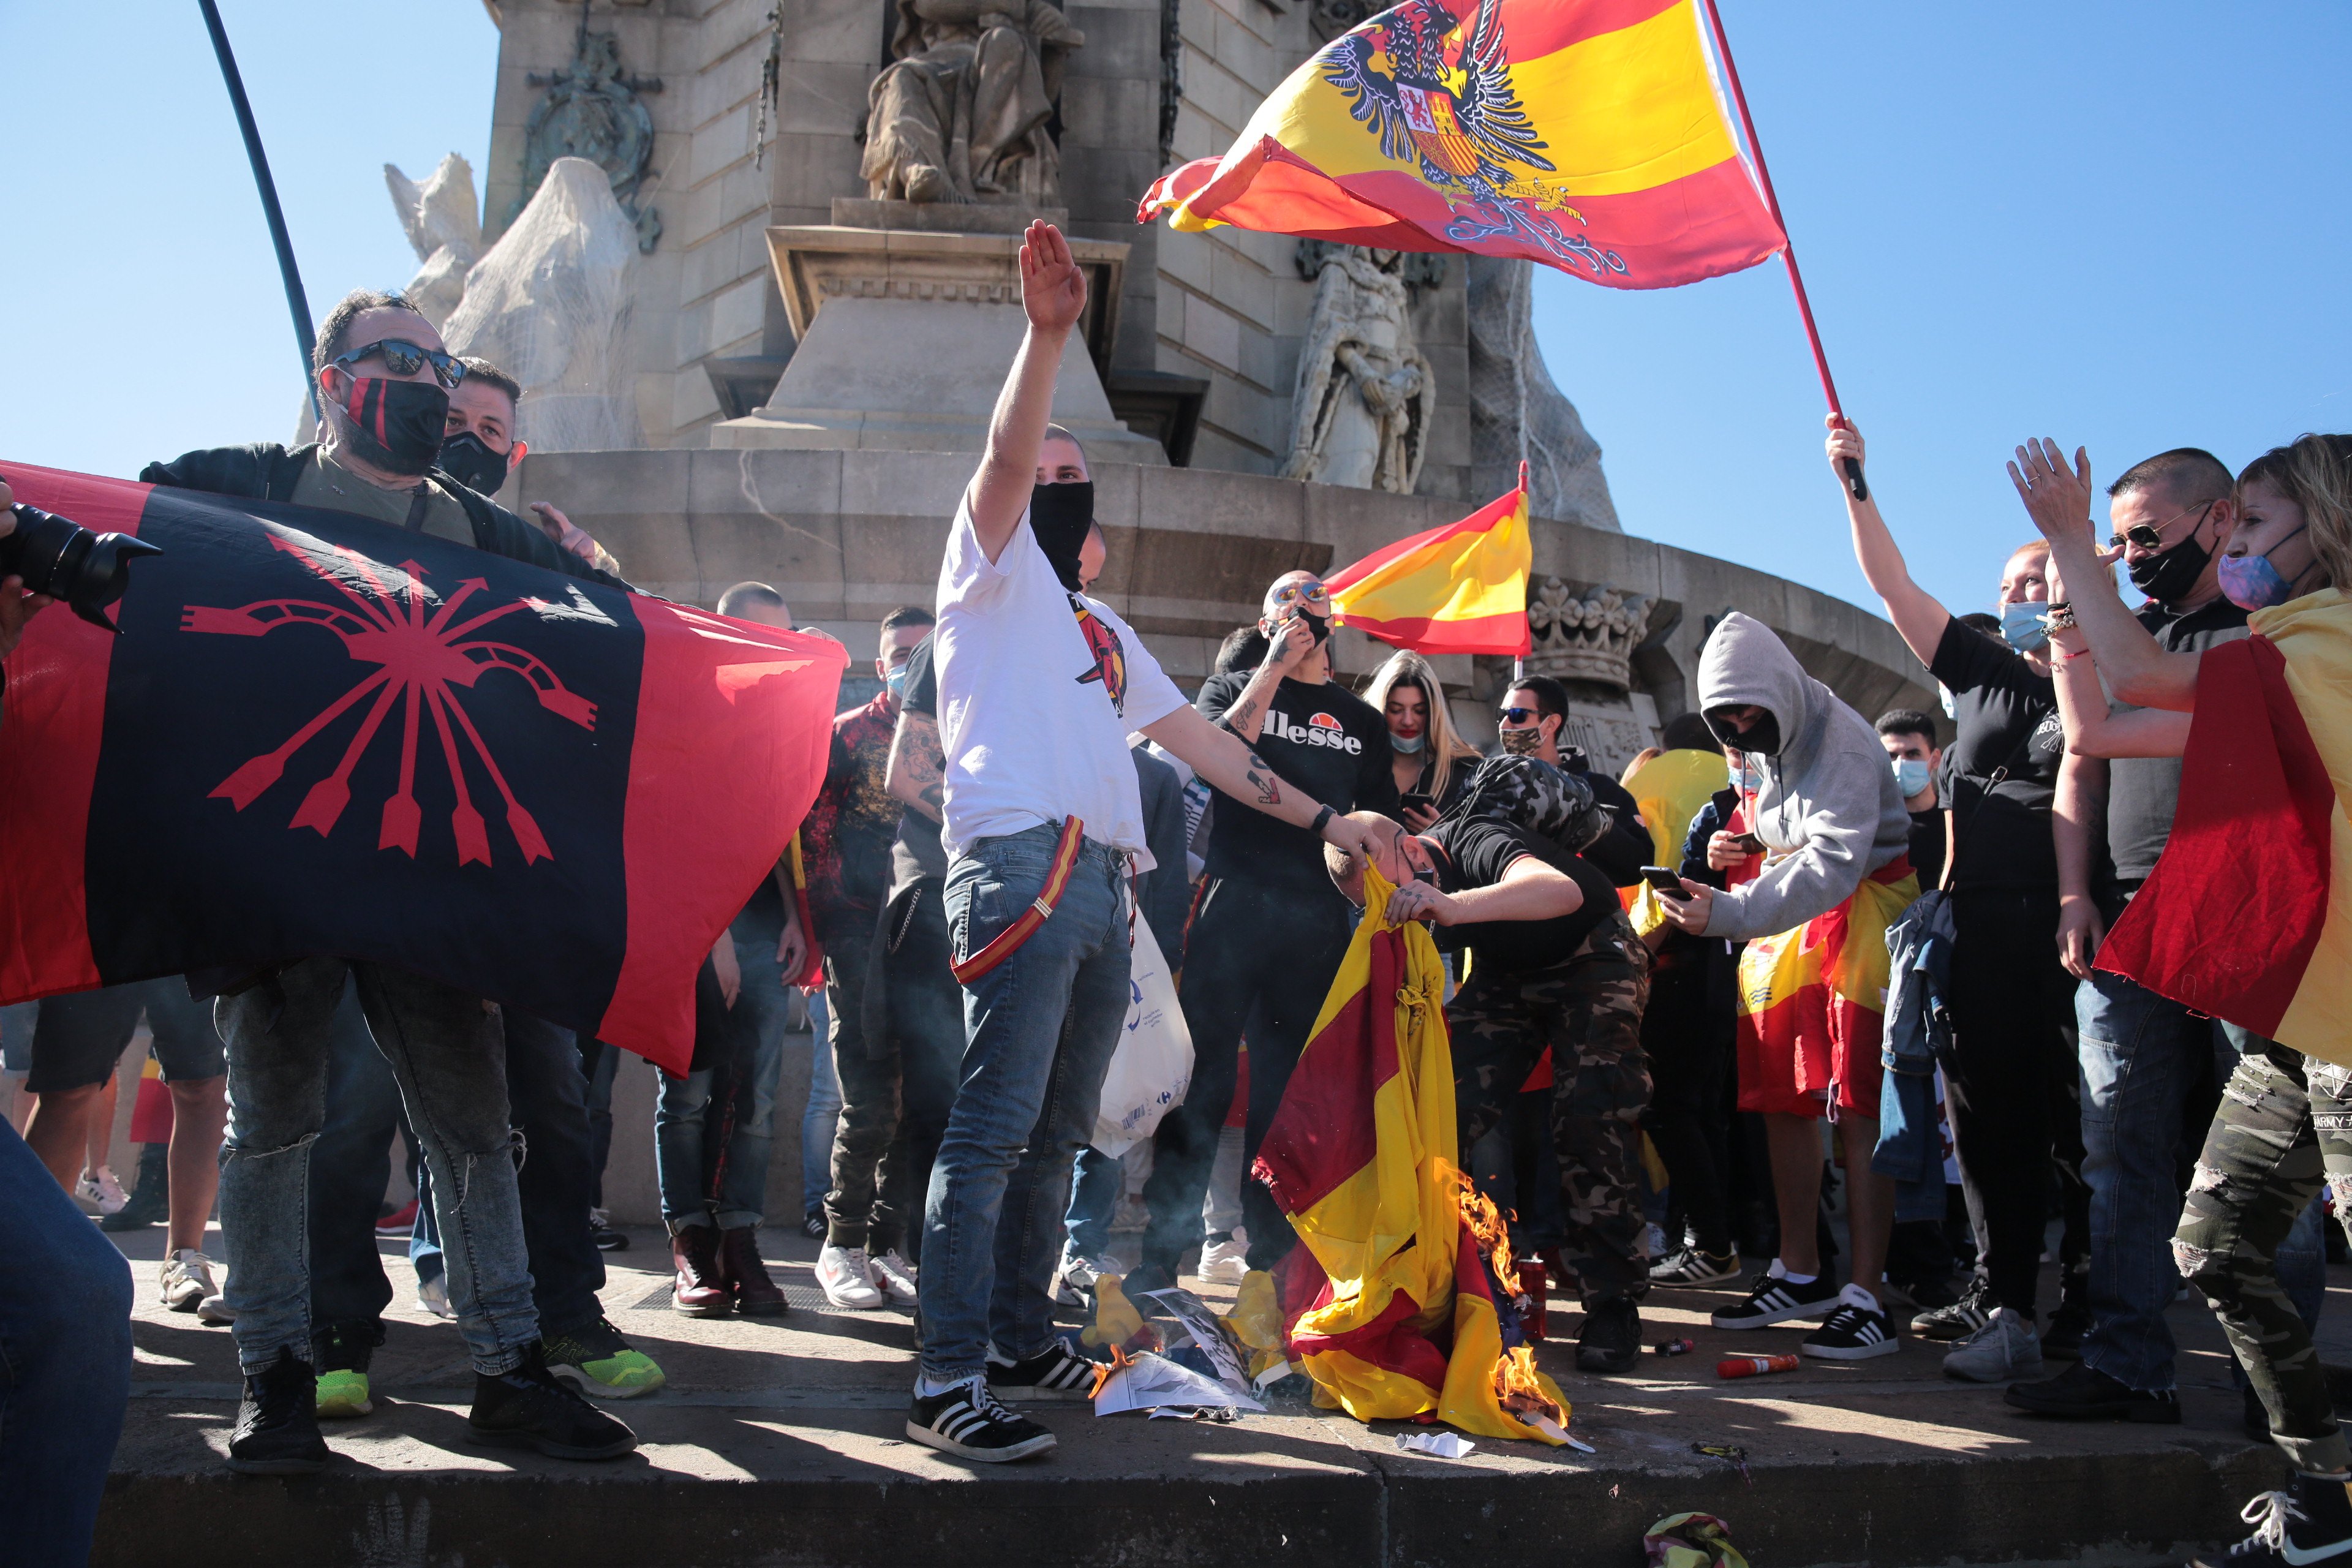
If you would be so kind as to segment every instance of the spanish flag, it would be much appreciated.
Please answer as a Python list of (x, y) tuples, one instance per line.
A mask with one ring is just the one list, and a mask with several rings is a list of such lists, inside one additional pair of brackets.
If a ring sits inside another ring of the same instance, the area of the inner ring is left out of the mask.
[(1555, 1384), (1535, 1372), (1513, 1298), (1507, 1236), (1456, 1168), (1455, 1109), (1449, 1041), (1443, 1012), (1444, 972), (1428, 931), (1415, 922), (1391, 927), (1383, 916), (1392, 888), (1369, 868), (1365, 876), (1366, 911), (1287, 1088), (1254, 1172), (1289, 1215), (1301, 1241), (1283, 1265), (1282, 1289), (1291, 1348), (1316, 1384), (1318, 1403), (1365, 1420), (1409, 1418), (1429, 1413), (1471, 1434), (1559, 1443), (1569, 1411)]
[(1919, 895), (1916, 879), (1905, 857), (1866, 876), (1847, 900), (1797, 928), (1748, 942), (1739, 957), (1737, 1031), (1739, 1110), (1812, 1115), (1823, 1097), (1840, 1090), (1832, 1074), (1841, 1043), (1849, 1060), (1878, 1060), (1890, 978), (1886, 931)]
[(2352, 599), (2331, 588), (2254, 615), (2252, 636), (2204, 652), (2173, 825), (2163, 856), (2099, 952), (2096, 967), (2123, 975), (2162, 995), (2327, 1061), (2352, 1066), (2352, 833), (2344, 804), (2352, 786), (2352, 719), (2343, 695), (2352, 689)]
[(1387, 248), (1527, 258), (1618, 289), (1666, 288), (1742, 269), (1779, 253), (1787, 243), (1739, 153), (1716, 87), (1695, 0), (1406, 0), (1331, 41), (1263, 102), (1223, 159), (1192, 161), (1161, 177), (1141, 201), (1139, 222), (1167, 213), (1175, 227), (1197, 232), (1220, 224)]
[(1526, 656), (1531, 645), (1526, 595), (1532, 563), (1524, 462), (1518, 488), (1457, 522), (1400, 540), (1326, 578), (1335, 624), (1353, 626), (1378, 639), (1425, 654), (1487, 654)]

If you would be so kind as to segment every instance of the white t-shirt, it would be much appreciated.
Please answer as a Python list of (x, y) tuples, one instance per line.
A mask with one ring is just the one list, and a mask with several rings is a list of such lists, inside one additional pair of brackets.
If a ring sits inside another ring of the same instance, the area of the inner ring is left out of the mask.
[(940, 736), (945, 755), (944, 838), (952, 856), (980, 838), (1009, 835), (1076, 816), (1089, 838), (1134, 854), (1147, 849), (1139, 795), (1127, 737), (1187, 704), (1131, 630), (1103, 604), (1080, 595), (1075, 604), (1035, 541), (1025, 512), (995, 563), (986, 559), (965, 499), (960, 503), (939, 579), (933, 645)]

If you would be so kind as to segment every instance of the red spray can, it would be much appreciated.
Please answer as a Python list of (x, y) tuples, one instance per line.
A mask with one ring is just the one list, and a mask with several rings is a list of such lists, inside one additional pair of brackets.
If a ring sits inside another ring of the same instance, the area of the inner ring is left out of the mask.
[(1795, 1354), (1777, 1354), (1767, 1356), (1727, 1357), (1719, 1361), (1716, 1369), (1718, 1378), (1728, 1379), (1795, 1371), (1801, 1365), (1801, 1358)]
[(1540, 1258), (1529, 1257), (1516, 1261), (1515, 1266), (1521, 1292), (1520, 1304), (1522, 1328), (1530, 1340), (1542, 1341), (1548, 1337), (1548, 1268)]

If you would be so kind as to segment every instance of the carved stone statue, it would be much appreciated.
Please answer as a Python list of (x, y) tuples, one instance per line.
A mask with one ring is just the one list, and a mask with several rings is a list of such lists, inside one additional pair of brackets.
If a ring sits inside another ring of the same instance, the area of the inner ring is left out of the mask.
[(1482, 497), (1496, 496), (1515, 485), (1519, 462), (1528, 464), (1530, 514), (1613, 531), (1621, 530), (1601, 463), (1601, 448), (1587, 431), (1572, 404), (1557, 389), (1544, 363), (1532, 329), (1532, 262), (1474, 255), (1468, 258), (1467, 300), (1473, 494)]
[(422, 186), (389, 163), (384, 165), (384, 175), (397, 215), (422, 266), (403, 291), (439, 330), (462, 300), (466, 276), (480, 255), (479, 209), (470, 165), (455, 152), (447, 154)]
[(650, 254), (663, 231), (657, 212), (635, 205), (656, 140), (652, 117), (639, 95), (663, 90), (662, 80), (623, 74), (617, 34), (590, 32), (587, 7), (583, 5), (572, 63), (550, 75), (529, 73), (529, 85), (549, 89), (526, 124), (521, 192), (509, 220), (530, 202), (556, 160), (573, 156), (598, 164), (608, 176), (613, 196), (637, 233), (639, 250)]
[(1624, 691), (1632, 688), (1630, 656), (1646, 635), (1655, 600), (1605, 583), (1579, 591), (1557, 577), (1548, 576), (1538, 585), (1528, 610), (1531, 646), (1524, 663), (1528, 672), (1571, 681), (1586, 681)]
[(1313, 307), (1298, 363), (1290, 453), (1282, 471), (1285, 478), (1411, 494), (1421, 473), (1435, 404), (1434, 374), (1415, 342), (1399, 253), (1335, 246), (1322, 259)]
[(1059, 155), (1045, 128), (1059, 97), (1064, 62), (1086, 40), (1050, 0), (896, 0), (892, 62), (877, 77), (869, 90), (869, 110), (861, 171), (873, 198), (966, 203), (1007, 195), (1033, 206), (1060, 205)]

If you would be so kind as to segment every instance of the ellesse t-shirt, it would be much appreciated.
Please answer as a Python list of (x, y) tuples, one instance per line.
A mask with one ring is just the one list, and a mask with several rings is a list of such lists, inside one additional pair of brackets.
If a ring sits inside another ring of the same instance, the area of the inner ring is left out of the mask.
[[(1369, 808), (1395, 817), (1400, 810), (1388, 731), (1381, 714), (1336, 683), (1310, 685), (1286, 679), (1276, 689), (1255, 749), (1282, 780), (1338, 812)], [(1318, 837), (1221, 794), (1213, 814), (1206, 874), (1214, 877), (1236, 876), (1288, 887), (1329, 889)], [(1201, 689), (1194, 706), (1207, 718), (1217, 722), (1249, 683), (1253, 671), (1244, 670), (1212, 676)]]

